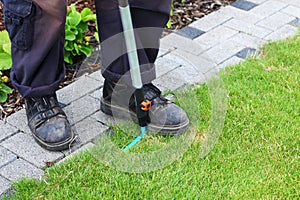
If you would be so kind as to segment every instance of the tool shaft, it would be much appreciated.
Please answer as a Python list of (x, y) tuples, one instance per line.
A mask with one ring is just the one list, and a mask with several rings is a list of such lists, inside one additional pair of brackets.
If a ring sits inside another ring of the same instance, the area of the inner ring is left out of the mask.
[(130, 9), (127, 0), (127, 6), (124, 7), (120, 6), (120, 8), (119, 6), (122, 23), (123, 29), (126, 45), (128, 58), (130, 67), (130, 71), (132, 82), (133, 87), (137, 89), (139, 89), (143, 87), (140, 73), (140, 69), (136, 46), (134, 32), (131, 17)]
[(139, 124), (141, 128), (141, 134), (137, 137), (129, 144), (125, 148), (124, 150), (127, 150), (133, 146), (139, 141), (140, 141), (145, 134), (146, 130), (147, 123), (149, 122), (149, 111), (151, 104), (151, 102), (144, 101), (144, 93), (143, 86), (141, 78), (139, 61), (137, 51), (134, 32), (128, 0), (118, 0), (119, 4), (119, 7), (121, 18), (125, 40), (127, 50), (127, 54), (130, 68), (130, 73), (133, 87), (136, 89), (134, 94), (135, 98), (137, 116)]

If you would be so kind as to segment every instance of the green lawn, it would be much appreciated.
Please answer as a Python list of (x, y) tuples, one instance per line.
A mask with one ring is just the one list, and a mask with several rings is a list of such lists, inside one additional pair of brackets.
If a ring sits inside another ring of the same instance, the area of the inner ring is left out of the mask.
[[(274, 43), (267, 44), (262, 49), (261, 55), (229, 68), (222, 72), (221, 76), (228, 93), (228, 101), (226, 117), (223, 131), (213, 150), (205, 158), (199, 155), (203, 143), (208, 138), (211, 115), (214, 111), (210, 109), (214, 103), (210, 99), (207, 85), (185, 91), (186, 96), (193, 94), (199, 103), (192, 112), (188, 111), (192, 116), (191, 136), (195, 136), (195, 140), (187, 150), (184, 155), (168, 166), (151, 172), (143, 173), (136, 173), (122, 172), (103, 164), (92, 154), (88, 152), (83, 153), (59, 165), (46, 169), (46, 177), (43, 181), (22, 180), (14, 185), (16, 190), (15, 199), (160, 199), (300, 199), (300, 178), (299, 174), (300, 164), (299, 156), (300, 142), (300, 37), (299, 33), (296, 37)], [(144, 149), (148, 152), (157, 151), (171, 144), (176, 145), (180, 138), (148, 136), (134, 147), (130, 152), (140, 152)], [(134, 137), (125, 135), (118, 129), (116, 135), (111, 138), (116, 145), (123, 147)], [(193, 135), (196, 129), (197, 134)]]

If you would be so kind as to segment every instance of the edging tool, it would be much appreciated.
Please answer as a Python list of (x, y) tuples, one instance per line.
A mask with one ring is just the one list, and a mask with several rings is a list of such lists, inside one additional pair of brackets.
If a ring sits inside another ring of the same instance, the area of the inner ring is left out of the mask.
[(136, 111), (139, 125), (141, 128), (141, 134), (135, 138), (132, 142), (127, 145), (124, 150), (127, 150), (133, 146), (142, 139), (146, 132), (146, 127), (150, 120), (149, 117), (149, 112), (151, 105), (151, 101), (144, 99), (144, 93), (142, 81), (141, 79), (140, 68), (137, 51), (134, 33), (129, 5), (128, 0), (118, 0), (120, 13), (127, 51), (128, 58), (129, 62), (131, 79), (132, 79), (132, 84), (135, 89), (134, 95), (135, 99), (136, 107)]

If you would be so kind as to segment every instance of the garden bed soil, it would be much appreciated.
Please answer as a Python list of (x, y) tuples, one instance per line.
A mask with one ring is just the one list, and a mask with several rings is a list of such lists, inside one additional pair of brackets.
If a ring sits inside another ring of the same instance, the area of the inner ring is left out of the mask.
[[(173, 14), (170, 19), (172, 23), (170, 29), (173, 31), (180, 29), (183, 27), (188, 25), (193, 22), (210, 13), (219, 9), (223, 6), (225, 6), (235, 1), (236, 0), (174, 0), (174, 9)], [(0, 120), (4, 119), (8, 116), (24, 107), (24, 103), (19, 93), (14, 90), (13, 94), (10, 95), (8, 100), (4, 103), (0, 104)], [(88, 7), (95, 12), (94, 0), (69, 0), (68, 4), (76, 3), (76, 7), (81, 11), (84, 7)], [(65, 80), (62, 82), (60, 87), (63, 87), (75, 81), (77, 76), (73, 73), (69, 72), (66, 75)], [(5, 30), (4, 22), (3, 17), (3, 6), (0, 2), (0, 31)], [(4, 71), (4, 74), (9, 77), (9, 71)], [(12, 83), (8, 83), (9, 86), (12, 87)], [(92, 66), (93, 70), (95, 70), (95, 66)]]

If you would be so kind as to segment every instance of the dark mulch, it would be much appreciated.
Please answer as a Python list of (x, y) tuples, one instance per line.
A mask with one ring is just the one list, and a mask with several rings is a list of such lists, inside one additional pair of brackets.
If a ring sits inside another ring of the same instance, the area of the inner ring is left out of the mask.
[[(173, 30), (177, 30), (210, 13), (217, 10), (223, 6), (228, 5), (236, 0), (174, 0), (174, 10), (173, 15), (171, 18), (172, 25), (170, 29)], [(0, 104), (0, 120), (4, 119), (11, 114), (19, 110), (24, 106), (23, 101), (21, 97), (15, 90), (14, 93), (11, 95), (6, 103)], [(76, 3), (77, 8), (80, 10), (85, 7), (89, 7), (95, 12), (94, 0), (68, 0), (69, 4)], [(64, 81), (61, 85), (61, 88), (69, 84), (74, 81), (75, 74), (68, 72)], [(4, 25), (3, 16), (3, 6), (0, 2), (0, 31), (5, 29)], [(9, 76), (9, 70), (3, 73)], [(11, 83), (8, 84), (12, 87)]]

